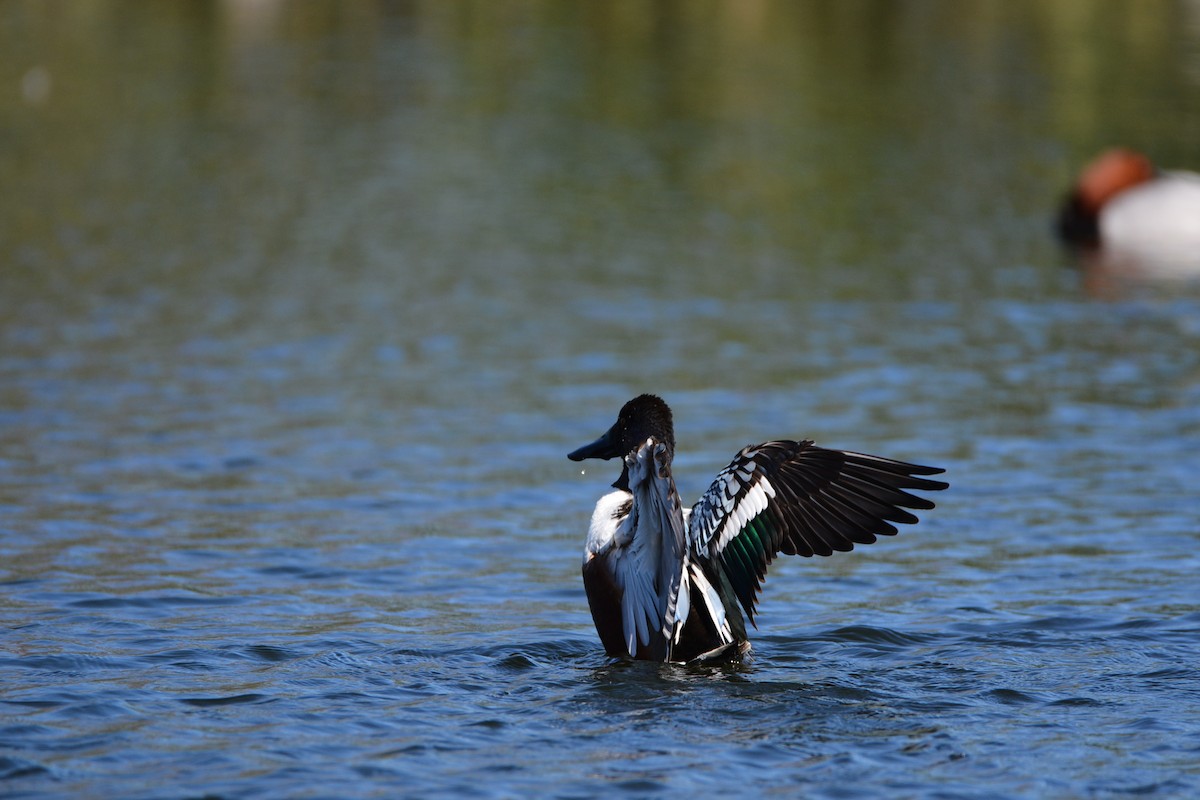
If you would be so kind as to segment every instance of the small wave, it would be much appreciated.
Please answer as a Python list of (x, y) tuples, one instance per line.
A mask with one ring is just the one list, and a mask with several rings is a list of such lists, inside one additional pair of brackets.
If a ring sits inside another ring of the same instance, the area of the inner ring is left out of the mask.
[(0, 665), (4, 666), (67, 674), (83, 674), (101, 670), (120, 670), (129, 668), (132, 662), (126, 659), (101, 656), (85, 653), (66, 653), (53, 655), (42, 655), (0, 659)]
[(1042, 702), (1036, 696), (1014, 689), (1000, 688), (986, 691), (979, 695), (983, 698), (991, 700), (1006, 705), (1022, 705)]
[(47, 767), (38, 763), (18, 758), (0, 756), (0, 780), (12, 780), (49, 775), (52, 771)]
[(387, 654), (390, 660), (399, 662), (430, 661), (446, 664), (465, 661), (474, 662), (489, 662), (502, 668), (525, 669), (544, 664), (578, 664), (582, 666), (593, 666), (585, 662), (598, 658), (602, 664), (610, 662), (599, 642), (563, 632), (560, 636), (529, 641), (510, 641), (500, 644), (483, 644), (479, 646), (467, 646), (435, 651), (405, 648), (389, 650)]
[(939, 640), (939, 636), (935, 634), (917, 633), (906, 633), (887, 628), (867, 626), (847, 626), (838, 628), (823, 635), (822, 639), (828, 641), (838, 641), (896, 645), (901, 647), (924, 644)]
[(1144, 679), (1159, 680), (1163, 679), (1172, 680), (1195, 680), (1197, 676), (1195, 669), (1190, 667), (1170, 667), (1142, 673), (1136, 676)]
[(189, 595), (162, 595), (150, 597), (104, 597), (73, 601), (68, 606), (78, 608), (165, 608), (181, 606), (226, 606), (244, 602), (244, 598), (232, 597), (200, 597)]
[(1058, 706), (1075, 707), (1102, 707), (1108, 704), (1090, 697), (1079, 696), (1077, 697), (1069, 697), (1051, 701), (1047, 705), (1054, 707)]
[(269, 696), (255, 693), (247, 693), (224, 697), (194, 698), (183, 698), (179, 701), (188, 705), (200, 707), (214, 707), (244, 704), (257, 704), (274, 701)]
[(245, 651), (250, 657), (263, 662), (274, 663), (292, 660), (299, 657), (297, 653), (289, 649), (266, 644), (257, 644), (245, 648)]

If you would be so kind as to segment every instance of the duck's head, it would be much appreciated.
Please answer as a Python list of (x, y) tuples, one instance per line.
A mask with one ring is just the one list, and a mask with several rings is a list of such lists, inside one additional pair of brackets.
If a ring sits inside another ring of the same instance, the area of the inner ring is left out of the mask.
[(1123, 191), (1154, 178), (1157, 172), (1151, 161), (1144, 155), (1126, 148), (1116, 148), (1104, 152), (1083, 170), (1076, 185), (1064, 200), (1057, 222), (1058, 233), (1067, 242), (1078, 245), (1095, 246), (1099, 244), (1099, 214), (1104, 205)]
[[(635, 451), (650, 438), (667, 446), (669, 456), (673, 456), (675, 443), (671, 410), (659, 396), (643, 394), (627, 402), (620, 411), (617, 420), (600, 438), (568, 454), (569, 460), (580, 461), (590, 458), (608, 459), (622, 458)], [(628, 469), (623, 466), (621, 475), (613, 485), (615, 488), (628, 490)]]

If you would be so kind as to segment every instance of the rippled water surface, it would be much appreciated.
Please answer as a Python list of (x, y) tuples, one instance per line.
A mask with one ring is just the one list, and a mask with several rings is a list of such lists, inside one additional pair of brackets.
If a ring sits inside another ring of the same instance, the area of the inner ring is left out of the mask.
[[(1200, 168), (1200, 7), (1195, 3), (612, 3), (274, 3), (0, 3), (0, 796), (20, 797), (658, 796), (735, 791), (822, 798), (1200, 796), (1200, 289), (1192, 282), (1131, 281), (1081, 272), (1049, 236), (1054, 207), (1078, 166), (1105, 145), (1129, 143), (1167, 166)], [(610, 463), (568, 463), (564, 454), (605, 430), (623, 401), (642, 390), (662, 393), (676, 410), (679, 487), (692, 499), (743, 444), (789, 436), (946, 467), (953, 488), (902, 536), (829, 559), (776, 561), (766, 585), (750, 660), (704, 668), (610, 661), (594, 633), (577, 570), (591, 506), (616, 475)]]

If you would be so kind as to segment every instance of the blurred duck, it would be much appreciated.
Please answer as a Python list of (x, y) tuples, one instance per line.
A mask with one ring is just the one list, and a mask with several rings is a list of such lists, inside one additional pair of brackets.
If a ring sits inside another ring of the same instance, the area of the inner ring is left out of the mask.
[(1189, 172), (1166, 172), (1157, 170), (1147, 157), (1132, 150), (1120, 148), (1106, 151), (1085, 168), (1064, 203), (1058, 218), (1057, 231), (1066, 242), (1080, 248), (1091, 267), (1098, 262), (1109, 270), (1147, 277), (1200, 277), (1200, 174)]
[(945, 490), (947, 483), (927, 478), (944, 470), (870, 455), (822, 448), (809, 441), (776, 440), (745, 448), (716, 477), (695, 507), (683, 509), (671, 472), (675, 445), (671, 410), (660, 397), (643, 394), (623, 405), (616, 423), (599, 439), (568, 454), (571, 460), (620, 458), (621, 472), (610, 493), (599, 499), (592, 518), (583, 559), (584, 586), (600, 639), (609, 655), (664, 662), (735, 658), (749, 649), (745, 620), (753, 621), (758, 594), (769, 564), (779, 553), (824, 556), (897, 533), (894, 523), (917, 523), (917, 517), (905, 509), (932, 509), (935, 503), (909, 492)]

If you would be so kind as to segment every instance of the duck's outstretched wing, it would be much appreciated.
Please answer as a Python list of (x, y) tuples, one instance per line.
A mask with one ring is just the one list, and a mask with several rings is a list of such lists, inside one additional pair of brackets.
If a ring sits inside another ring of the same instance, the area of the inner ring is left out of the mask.
[(896, 535), (895, 523), (917, 523), (917, 517), (905, 509), (932, 509), (934, 503), (907, 490), (935, 491), (947, 488), (946, 482), (920, 477), (938, 474), (944, 470), (864, 454), (819, 448), (810, 441), (772, 441), (743, 449), (717, 477), (690, 513), (688, 536), (689, 549), (718, 565), (752, 623), (757, 596), (769, 564), (778, 553), (808, 556), (851, 550), (855, 544), (873, 544), (879, 535)]

